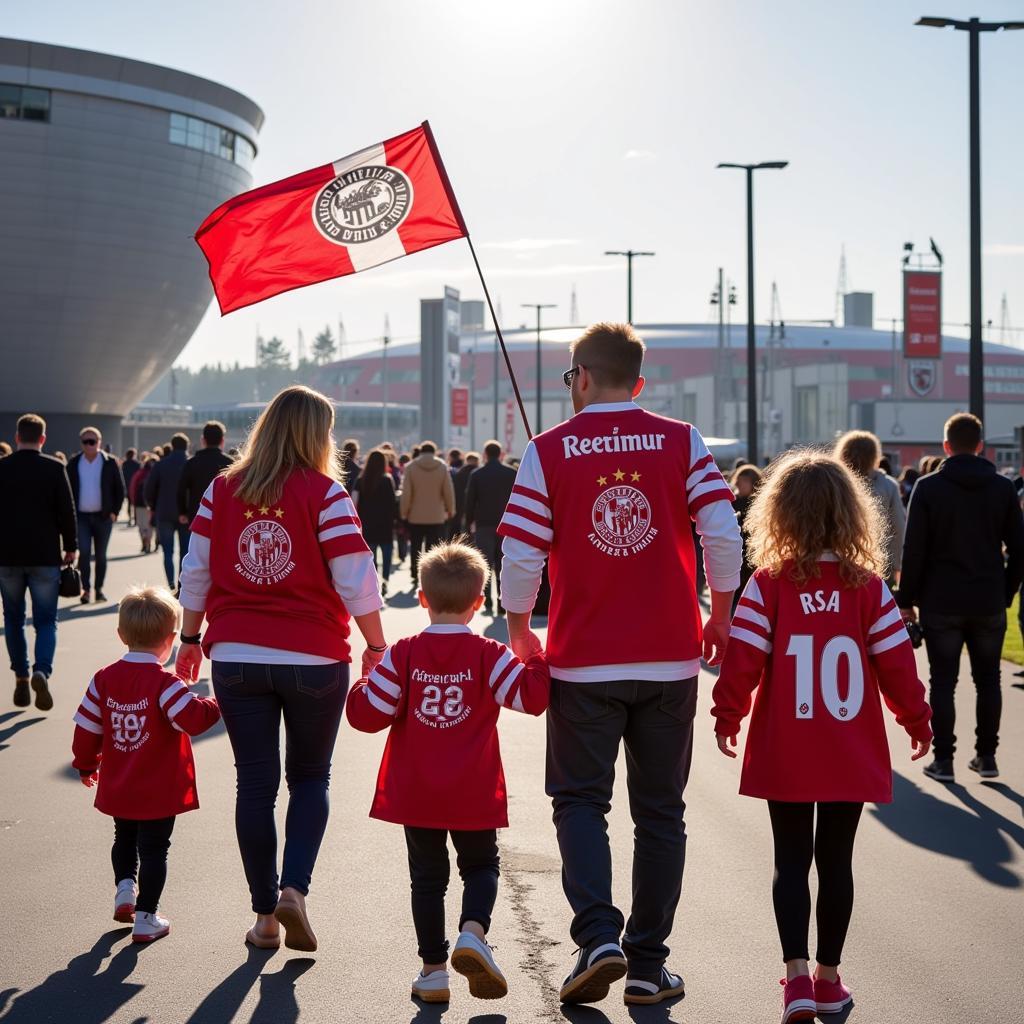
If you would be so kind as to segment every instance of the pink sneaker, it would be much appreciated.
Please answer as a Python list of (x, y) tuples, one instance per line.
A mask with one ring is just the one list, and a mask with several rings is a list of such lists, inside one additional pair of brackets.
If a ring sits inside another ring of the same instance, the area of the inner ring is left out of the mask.
[(813, 983), (814, 995), (818, 1013), (832, 1013), (839, 1012), (852, 1001), (852, 995), (850, 991), (842, 982), (841, 978), (837, 976), (837, 980), (833, 982), (822, 979), (815, 979)]
[(813, 982), (810, 976), (798, 976), (789, 981), (780, 980), (780, 984), (784, 986), (783, 1010), (781, 1024), (788, 1024), (792, 1021), (802, 1021), (814, 1019), (817, 1011)]

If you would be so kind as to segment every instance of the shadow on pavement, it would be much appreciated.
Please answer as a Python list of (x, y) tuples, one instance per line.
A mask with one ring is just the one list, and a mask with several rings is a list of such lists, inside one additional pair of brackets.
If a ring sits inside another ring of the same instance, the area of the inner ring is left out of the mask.
[[(185, 1024), (222, 1024), (233, 1019), (250, 990), (260, 977), (263, 968), (275, 954), (276, 950), (259, 950), (247, 945), (247, 959), (207, 995), (188, 1019)], [(297, 1007), (291, 1021), (298, 1019)]]
[(639, 1024), (673, 1024), (683, 1018), (672, 1016), (672, 1010), (684, 1003), (684, 996), (680, 996), (657, 1005), (630, 1005), (627, 1011), (631, 1019)]
[(390, 593), (386, 601), (387, 606), (399, 609), (406, 609), (416, 607), (419, 603), (416, 591), (397, 591)]
[(443, 1016), (449, 1009), (449, 1003), (437, 1003), (433, 1004), (421, 1003), (413, 997), (411, 1000), (417, 1011), (411, 1020), (411, 1024), (441, 1024)]
[(993, 884), (1009, 888), (1021, 888), (1021, 878), (1008, 867), (1016, 858), (1003, 832), (1015, 833), (1015, 841), (1020, 842), (1021, 828), (978, 801), (962, 786), (951, 784), (946, 787), (970, 810), (954, 806), (939, 799), (898, 773), (893, 772), (894, 803), (872, 807), (871, 813), (876, 820), (902, 839), (924, 849), (968, 863), (980, 877)]
[(102, 1024), (114, 1017), (121, 1008), (143, 989), (144, 985), (126, 983), (137, 962), (140, 947), (129, 942), (112, 958), (104, 971), (100, 972), (103, 963), (111, 954), (115, 943), (130, 936), (130, 927), (110, 931), (101, 936), (90, 950), (72, 959), (66, 968), (52, 974), (37, 987), (14, 995), (9, 1011), (3, 1017), (4, 1024), (34, 1024), (46, 1020), (61, 1019), (80, 1024)]
[(1024, 796), (1018, 793), (1005, 783), (987, 781), (982, 783), (982, 787), (996, 791), (1018, 806), (1024, 815)]
[(117, 601), (108, 601), (97, 604), (84, 605), (79, 604), (66, 606), (59, 609), (57, 618), (58, 623), (106, 615), (116, 614), (118, 609)]
[(260, 987), (259, 1001), (248, 1024), (295, 1024), (299, 1018), (300, 1010), (296, 995), (296, 980), (317, 963), (314, 958), (294, 958), (286, 961), (280, 972), (259, 975)]
[(575, 1024), (611, 1024), (610, 1020), (605, 1013), (595, 1006), (587, 1005), (580, 1005), (560, 1004), (559, 1010), (563, 1018)]
[[(38, 716), (34, 718), (21, 719), (4, 729), (0, 730), (0, 750), (6, 749), (10, 745), (5, 742), (17, 733), (26, 728), (32, 725), (45, 720), (45, 716)], [(11, 712), (4, 716), (0, 721), (5, 721), (10, 718), (25, 712)]]
[(483, 630), (483, 635), (488, 638), (494, 639), (504, 644), (508, 644), (509, 638), (507, 623), (504, 618), (496, 618)]

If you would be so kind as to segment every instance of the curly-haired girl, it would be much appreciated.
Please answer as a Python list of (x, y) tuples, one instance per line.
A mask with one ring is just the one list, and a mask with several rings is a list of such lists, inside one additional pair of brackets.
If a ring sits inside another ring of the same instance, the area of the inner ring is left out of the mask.
[[(737, 605), (721, 675), (713, 693), (717, 740), (722, 753), (733, 758), (741, 721), (751, 709), (751, 694), (757, 689), (744, 755), (740, 793), (767, 800), (774, 840), (773, 902), (786, 968), (782, 1024), (840, 1010), (853, 998), (837, 973), (853, 905), (852, 853), (863, 803), (892, 801), (891, 767), (881, 705), (882, 698), (911, 737), (915, 760), (926, 755), (931, 742), (930, 711), (899, 609), (881, 576), (885, 571), (880, 515), (864, 484), (833, 457), (806, 449), (787, 453), (770, 468), (748, 513), (749, 557), (757, 568)], [(818, 874), (816, 972), (810, 977), (808, 935), (811, 903), (807, 877), (813, 860)]]

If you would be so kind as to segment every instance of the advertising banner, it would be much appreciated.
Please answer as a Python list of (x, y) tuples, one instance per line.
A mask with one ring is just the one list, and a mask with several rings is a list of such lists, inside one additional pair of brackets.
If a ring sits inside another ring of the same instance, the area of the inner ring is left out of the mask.
[(904, 270), (904, 359), (941, 359), (941, 273), (936, 271)]
[(465, 386), (453, 386), (451, 390), (451, 415), (450, 422), (453, 427), (465, 427), (469, 425), (469, 388)]

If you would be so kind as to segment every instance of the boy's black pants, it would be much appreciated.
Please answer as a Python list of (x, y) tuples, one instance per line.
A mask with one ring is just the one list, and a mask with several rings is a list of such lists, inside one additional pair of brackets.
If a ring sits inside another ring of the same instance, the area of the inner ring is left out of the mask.
[(450, 876), (447, 838), (450, 834), (457, 853), (457, 867), (464, 886), (459, 931), (469, 921), (475, 921), (488, 931), (497, 894), (499, 873), (499, 859), (495, 829), (468, 831), (420, 828), (405, 826), (410, 871), (412, 912), (419, 949), (418, 953), (425, 963), (440, 964), (447, 959), (449, 945), (445, 933), (445, 912), (444, 901)]
[(139, 886), (136, 907), (137, 912), (155, 913), (166, 881), (167, 855), (176, 818), (172, 816), (163, 819), (141, 820), (114, 817), (115, 838), (111, 851), (111, 857), (116, 883), (128, 878), (138, 882)]

